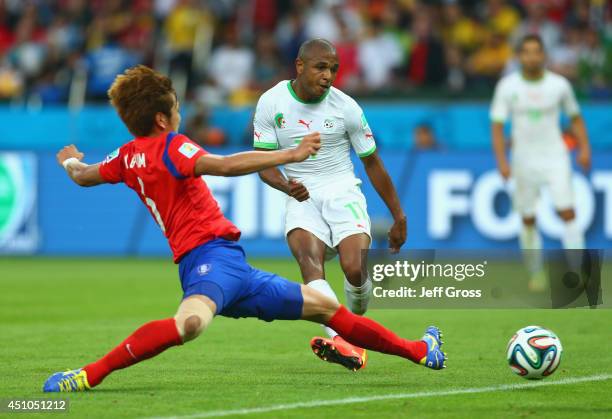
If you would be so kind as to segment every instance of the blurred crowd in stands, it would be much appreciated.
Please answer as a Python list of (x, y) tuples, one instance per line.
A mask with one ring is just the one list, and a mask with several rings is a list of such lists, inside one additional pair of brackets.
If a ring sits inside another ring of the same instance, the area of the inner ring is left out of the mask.
[(181, 98), (202, 107), (199, 111), (204, 115), (208, 106), (252, 104), (260, 93), (282, 79), (292, 77), (297, 49), (304, 40), (315, 37), (324, 37), (336, 45), (341, 65), (335, 86), (357, 96), (412, 98), (472, 97), (478, 93), (487, 98), (500, 75), (515, 68), (513, 47), (517, 39), (528, 33), (539, 33), (545, 41), (550, 68), (570, 78), (583, 98), (612, 98), (612, 0), (598, 0), (268, 0), (0, 0), (0, 100), (18, 103), (50, 104), (105, 100), (107, 88), (117, 73), (137, 63), (144, 63), (171, 75)]

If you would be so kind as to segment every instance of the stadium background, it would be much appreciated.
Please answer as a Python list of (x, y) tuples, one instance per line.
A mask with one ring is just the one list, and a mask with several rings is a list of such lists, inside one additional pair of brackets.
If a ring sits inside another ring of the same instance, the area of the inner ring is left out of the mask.
[[(547, 41), (552, 67), (570, 77), (579, 96), (594, 147), (594, 171), (578, 177), (578, 214), (591, 247), (612, 248), (612, 127), (611, 109), (612, 23), (609, 1), (484, 1), (349, 0), (345, 1), (217, 0), (0, 0), (0, 189), (0, 413), (6, 398), (40, 398), (43, 381), (53, 372), (79, 367), (101, 356), (144, 322), (171, 316), (181, 298), (176, 269), (161, 233), (133, 192), (122, 186), (101, 186), (89, 191), (72, 184), (54, 158), (59, 147), (73, 142), (85, 151), (88, 163), (97, 161), (131, 138), (103, 97), (109, 82), (126, 67), (142, 61), (172, 75), (183, 106), (183, 131), (211, 150), (227, 153), (252, 147), (251, 117), (258, 94), (279, 79), (290, 78), (298, 44), (307, 37), (324, 36), (337, 43), (342, 69), (336, 85), (359, 99), (373, 128), (382, 157), (397, 186), (410, 219), (407, 247), (516, 248), (517, 219), (512, 215), (491, 155), (487, 109), (495, 81), (513, 67), (511, 44), (520, 34), (538, 29)], [(370, 352), (367, 370), (353, 374), (318, 360), (307, 345), (320, 326), (304, 322), (273, 322), (217, 318), (202, 338), (111, 376), (92, 392), (70, 395), (70, 416), (80, 418), (188, 418), (250, 413), (249, 417), (488, 418), (492, 417), (609, 418), (612, 369), (611, 310), (442, 310), (434, 303), (431, 309), (369, 310), (368, 315), (408, 338), (416, 337), (431, 323), (443, 329), (450, 367), (439, 373), (409, 365), (403, 359)], [(282, 196), (264, 187), (256, 176), (208, 179), (219, 202), (244, 232), (244, 243), (253, 266), (299, 281), (299, 267), (289, 256), (282, 235)], [(534, 385), (509, 372), (504, 348), (514, 330), (535, 323), (556, 331), (564, 345), (564, 360), (554, 376)], [(379, 247), (389, 217), (383, 205), (364, 178), (364, 185)], [(342, 301), (343, 275), (337, 262), (326, 264), (326, 276)], [(550, 212), (541, 219), (546, 237), (555, 236), (555, 218)], [(512, 269), (504, 277), (520, 291), (525, 285)], [(608, 286), (603, 301), (612, 301)], [(610, 263), (601, 276), (609, 279)], [(560, 246), (548, 238), (546, 246)]]
[[(253, 106), (259, 94), (280, 80), (292, 77), (294, 57), (302, 40), (323, 36), (337, 45), (341, 66), (335, 85), (357, 98), (373, 128), (382, 158), (396, 185), (409, 219), (408, 248), (515, 247), (519, 221), (511, 211), (506, 187), (497, 175), (490, 147), (488, 105), (496, 80), (516, 67), (511, 45), (524, 33), (540, 32), (548, 49), (550, 67), (571, 79), (580, 99), (594, 151), (594, 168), (590, 174), (575, 174), (579, 221), (586, 230), (589, 247), (609, 248), (612, 244), (612, 15), (609, 1), (531, 0), (512, 1), (312, 0), (281, 1), (183, 0), (88, 1), (82, 0), (34, 1), (0, 0), (0, 155), (0, 252), (7, 254), (102, 256), (164, 256), (169, 254), (164, 237), (132, 192), (121, 186), (103, 186), (89, 191), (72, 185), (55, 161), (55, 152), (64, 144), (74, 143), (85, 152), (88, 163), (98, 161), (131, 137), (105, 100), (105, 92), (115, 75), (138, 62), (150, 65), (172, 77), (183, 106), (182, 130), (209, 150), (223, 154), (251, 148)], [(245, 249), (253, 256), (282, 257), (289, 255), (283, 236), (284, 197), (252, 177), (207, 179), (225, 212), (242, 229)], [(358, 161), (354, 162), (369, 204), (377, 247), (385, 246), (384, 232), (390, 221), (386, 209), (370, 185)], [(541, 205), (540, 218), (548, 247), (558, 247), (559, 222), (547, 205)]]

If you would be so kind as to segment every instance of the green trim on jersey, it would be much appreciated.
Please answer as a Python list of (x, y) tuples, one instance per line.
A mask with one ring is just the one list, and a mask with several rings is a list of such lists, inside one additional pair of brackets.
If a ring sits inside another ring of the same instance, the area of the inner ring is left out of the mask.
[(504, 124), (507, 122), (507, 119), (501, 118), (497, 118), (493, 117), (495, 118), (491, 118), (491, 122), (495, 123)]
[(293, 88), (290, 80), (287, 84), (288, 89), (293, 98), (297, 100), (299, 102), (305, 104), (316, 104), (321, 102), (326, 98), (329, 93), (331, 89), (331, 87), (321, 96), (317, 99), (309, 101), (302, 100), (296, 93)]
[(361, 158), (367, 157), (374, 153), (376, 150), (376, 146), (375, 144), (372, 148), (363, 153), (358, 153), (358, 156)]
[(275, 150), (279, 148), (277, 143), (256, 142), (255, 142), (254, 143), (254, 147), (257, 148), (262, 148), (266, 149)]

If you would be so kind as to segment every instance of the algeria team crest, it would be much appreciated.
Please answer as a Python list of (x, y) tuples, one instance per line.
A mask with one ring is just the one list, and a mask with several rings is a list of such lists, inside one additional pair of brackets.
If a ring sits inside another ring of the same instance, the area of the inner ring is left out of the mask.
[(283, 113), (277, 113), (274, 118), (276, 126), (279, 128), (284, 128), (286, 124), (286, 122)]

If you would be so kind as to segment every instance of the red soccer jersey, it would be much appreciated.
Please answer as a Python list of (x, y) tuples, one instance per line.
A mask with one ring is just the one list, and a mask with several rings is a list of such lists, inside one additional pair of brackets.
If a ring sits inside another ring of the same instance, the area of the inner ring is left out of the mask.
[(172, 133), (155, 138), (136, 138), (113, 152), (100, 165), (100, 175), (109, 183), (123, 182), (137, 193), (150, 212), (168, 240), (176, 263), (190, 250), (208, 241), (219, 238), (237, 241), (241, 235), (239, 229), (224, 217), (216, 201), (202, 178), (193, 176), (196, 160), (207, 152), (183, 135)]

